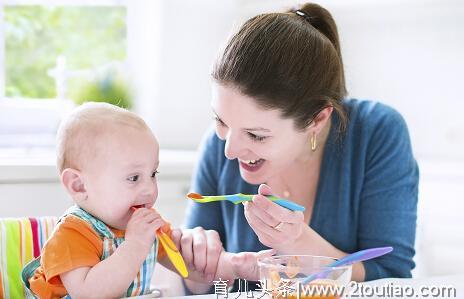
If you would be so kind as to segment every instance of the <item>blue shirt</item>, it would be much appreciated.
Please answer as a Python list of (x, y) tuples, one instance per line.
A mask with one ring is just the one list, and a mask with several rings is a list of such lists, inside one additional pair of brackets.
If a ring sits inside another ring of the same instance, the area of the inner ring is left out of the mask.
[[(413, 257), (416, 226), (419, 171), (413, 155), (406, 122), (398, 112), (387, 106), (376, 102), (355, 100), (344, 100), (343, 104), (349, 119), (346, 131), (341, 134), (337, 132), (339, 120), (336, 114), (332, 114), (332, 125), (325, 146), (315, 201), (309, 226), (339, 250), (349, 253), (368, 248), (384, 246), (391, 246), (395, 249), (388, 255), (372, 260), (364, 262), (366, 272), (365, 281), (389, 277), (411, 277), (411, 271), (414, 267)], [(193, 176), (193, 191), (205, 195), (216, 195), (240, 193), (257, 194), (258, 185), (251, 185), (241, 178), (237, 159), (229, 161), (224, 154), (225, 142), (219, 139), (212, 130), (205, 136), (201, 148), (199, 161)], [(197, 226), (218, 231), (226, 250), (230, 252), (255, 251), (267, 249), (259, 240), (245, 219), (243, 206), (224, 201), (205, 204), (191, 203), (187, 218), (187, 227), (192, 228)]]

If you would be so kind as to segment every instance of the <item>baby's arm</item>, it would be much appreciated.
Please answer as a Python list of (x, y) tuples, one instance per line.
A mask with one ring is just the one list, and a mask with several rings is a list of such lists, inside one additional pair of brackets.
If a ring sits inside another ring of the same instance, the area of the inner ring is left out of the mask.
[(143, 262), (146, 258), (154, 242), (156, 230), (163, 226), (164, 222), (160, 216), (156, 211), (149, 209), (137, 209), (133, 214), (127, 226), (125, 240), (115, 251), (111, 256), (92, 267), (81, 267), (62, 274), (61, 273), (60, 277), (69, 295), (73, 298), (118, 298), (122, 296), (136, 276)]
[(259, 271), (257, 262), (258, 258), (270, 257), (277, 252), (273, 249), (265, 250), (257, 252), (250, 252), (232, 253), (223, 251), (219, 259), (217, 270), (215, 275), (216, 279), (229, 280), (229, 283), (232, 283), (237, 278), (253, 281), (259, 280)]
[[(220, 277), (223, 281), (227, 281), (230, 286), (237, 278), (253, 281), (259, 281), (259, 271), (257, 263), (257, 259), (260, 258), (269, 257), (276, 253), (276, 251), (272, 249), (268, 250), (264, 250), (259, 252), (251, 252), (231, 253), (223, 250), (220, 255), (214, 280), (218, 280)], [(188, 279), (195, 281), (201, 281), (206, 278), (201, 273), (190, 269)], [(175, 268), (169, 260), (167, 256), (166, 256), (159, 260), (159, 261), (164, 267), (178, 274)], [(212, 284), (213, 280), (208, 282)]]
[[(188, 289), (192, 292), (198, 294), (206, 292), (210, 289), (213, 281), (218, 279), (227, 280), (231, 283), (238, 278), (250, 280), (258, 280), (259, 274), (257, 263), (257, 258), (271, 256), (275, 254), (275, 250), (264, 250), (256, 253), (252, 252), (233, 253), (225, 252), (220, 241), (219, 236), (216, 231), (205, 231), (200, 227), (185, 230), (175, 229), (172, 230), (172, 239), (183, 256), (188, 268), (189, 275), (185, 281)], [(207, 262), (206, 269), (211, 261), (214, 267), (209, 272), (202, 268), (197, 269), (196, 264), (205, 267), (205, 263), (197, 262), (199, 260), (206, 260), (205, 256), (214, 257), (216, 253), (217, 258)], [(158, 261), (165, 267), (176, 272), (170, 261), (166, 257)], [(210, 277), (204, 273), (212, 273)], [(208, 238), (208, 232), (210, 233), (210, 238)], [(196, 241), (194, 236), (198, 237)]]

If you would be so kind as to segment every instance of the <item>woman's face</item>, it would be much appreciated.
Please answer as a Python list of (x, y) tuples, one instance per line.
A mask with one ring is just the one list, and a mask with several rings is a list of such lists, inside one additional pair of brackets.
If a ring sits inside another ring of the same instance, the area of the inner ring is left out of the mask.
[(312, 132), (312, 125), (303, 131), (295, 130), (293, 119), (283, 119), (279, 110), (268, 110), (258, 106), (256, 102), (251, 98), (242, 94), (236, 88), (214, 83), (213, 88), (212, 108), (216, 122), (216, 132), (219, 138), (226, 141), (225, 150), (225, 155), (229, 160), (238, 159), (242, 178), (249, 183), (258, 184), (266, 182), (274, 176), (280, 174), (297, 163), (307, 160), (310, 154), (310, 139)]

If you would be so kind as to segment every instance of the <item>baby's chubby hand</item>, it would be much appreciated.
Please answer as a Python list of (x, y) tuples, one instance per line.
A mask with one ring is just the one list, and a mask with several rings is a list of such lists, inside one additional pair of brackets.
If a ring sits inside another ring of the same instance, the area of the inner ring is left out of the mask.
[(127, 225), (126, 229), (125, 238), (126, 242), (130, 242), (136, 244), (138, 249), (139, 248), (145, 252), (148, 252), (153, 245), (156, 237), (156, 231), (166, 225), (167, 225), (167, 222), (163, 220), (159, 213), (154, 209), (140, 208), (135, 210), (130, 219)]
[(232, 280), (237, 278), (253, 281), (259, 281), (259, 270), (257, 262), (259, 258), (264, 258), (272, 256), (276, 253), (276, 249), (270, 249), (268, 250), (264, 250), (257, 252), (245, 252), (237, 253), (223, 252), (220, 258), (220, 262), (218, 266), (217, 275), (216, 273), (217, 278), (227, 279)]

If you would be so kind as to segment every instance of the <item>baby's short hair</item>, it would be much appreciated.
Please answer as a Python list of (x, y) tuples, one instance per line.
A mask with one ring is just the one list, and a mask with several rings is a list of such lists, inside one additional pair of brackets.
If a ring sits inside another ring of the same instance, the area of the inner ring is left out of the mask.
[(60, 173), (67, 168), (76, 168), (83, 151), (89, 151), (96, 142), (89, 142), (89, 138), (98, 138), (99, 134), (105, 132), (110, 127), (120, 126), (141, 129), (150, 130), (148, 126), (143, 119), (136, 114), (120, 107), (106, 103), (98, 102), (88, 102), (73, 110), (60, 124), (57, 134), (57, 167)]

